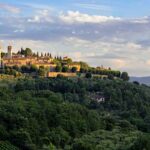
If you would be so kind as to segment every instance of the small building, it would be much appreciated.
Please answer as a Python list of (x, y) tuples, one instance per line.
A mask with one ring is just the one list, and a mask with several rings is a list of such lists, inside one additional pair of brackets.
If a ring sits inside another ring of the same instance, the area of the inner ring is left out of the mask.
[(95, 99), (98, 103), (105, 102), (105, 97), (103, 96), (99, 96)]
[(106, 99), (103, 93), (101, 92), (91, 92), (93, 93), (89, 93), (89, 97), (90, 99), (99, 103), (105, 102)]

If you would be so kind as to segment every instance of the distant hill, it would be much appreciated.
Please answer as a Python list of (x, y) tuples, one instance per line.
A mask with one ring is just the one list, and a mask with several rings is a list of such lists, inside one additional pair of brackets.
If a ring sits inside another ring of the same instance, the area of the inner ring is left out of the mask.
[(150, 76), (146, 76), (148, 77), (130, 77), (130, 81), (138, 81), (138, 82), (143, 84), (150, 85)]

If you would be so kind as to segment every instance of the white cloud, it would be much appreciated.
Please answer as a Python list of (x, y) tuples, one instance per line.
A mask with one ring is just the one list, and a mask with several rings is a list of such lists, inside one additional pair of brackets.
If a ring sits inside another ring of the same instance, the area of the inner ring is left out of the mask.
[(88, 9), (98, 10), (107, 11), (111, 11), (111, 7), (103, 5), (92, 4), (82, 3), (77, 3), (73, 5), (75, 5), (75, 6)]
[(33, 23), (40, 22), (40, 17), (39, 16), (35, 16), (31, 19), (29, 19), (26, 21)]
[(141, 45), (134, 43), (129, 42), (128, 44), (127, 42), (127, 48), (133, 50), (131, 49), (136, 49), (137, 50), (142, 48)]
[(132, 23), (141, 24), (146, 24), (150, 22), (149, 19), (149, 18), (150, 17), (146, 16), (142, 18), (138, 18), (131, 21)]
[(72, 11), (68, 11), (67, 14), (62, 13), (60, 16), (60, 19), (65, 22), (68, 23), (101, 23), (111, 21), (120, 21), (121, 19), (122, 18), (110, 16), (106, 17), (108, 16), (103, 16), (93, 15), (83, 14), (77, 11), (76, 12)]
[(40, 13), (38, 14), (41, 14), (43, 16), (48, 16), (49, 14), (49, 10), (45, 9), (37, 11)]
[(119, 59), (113, 59), (112, 61), (112, 65), (116, 67), (115, 68), (119, 69), (124, 68), (127, 64), (125, 60)]
[(150, 66), (150, 60), (147, 60), (146, 64)]
[(15, 30), (14, 33), (20, 32), (24, 32), (24, 30), (22, 29), (18, 29), (20, 30)]
[(0, 3), (0, 9), (2, 9), (12, 13), (20, 13), (20, 8), (16, 7), (12, 5)]
[(39, 10), (37, 11), (35, 16), (31, 18), (27, 19), (27, 22), (34, 23), (38, 23), (43, 22), (41, 23), (49, 22), (53, 22), (52, 17), (50, 15), (50, 11), (46, 9), (41, 9), (43, 10)]
[[(150, 57), (150, 32), (149, 28), (150, 18), (148, 17), (139, 18), (142, 23), (137, 22), (138, 18), (135, 19), (122, 19), (115, 17), (99, 16), (95, 15), (83, 14), (79, 12), (75, 12), (71, 11), (67, 13), (55, 14), (46, 9), (36, 9), (32, 15), (24, 17), (17, 15), (16, 17), (12, 16), (0, 16), (0, 19), (2, 24), (0, 25), (1, 29), (0, 38), (4, 40), (14, 40), (16, 44), (14, 45), (17, 51), (23, 45), (26, 47), (30, 47), (36, 51), (49, 51), (53, 53), (51, 54), (67, 55), (71, 57), (75, 60), (80, 60), (87, 61), (90, 65), (94, 66), (103, 65), (115, 69), (119, 69), (123, 71), (129, 71), (130, 74), (135, 75), (146, 75), (150, 74), (149, 65), (150, 67), (149, 55)], [(145, 22), (141, 20), (146, 20)]]

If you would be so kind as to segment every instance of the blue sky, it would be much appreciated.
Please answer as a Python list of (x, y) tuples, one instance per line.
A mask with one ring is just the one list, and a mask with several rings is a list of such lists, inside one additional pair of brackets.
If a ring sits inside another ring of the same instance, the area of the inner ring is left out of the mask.
[(102, 65), (123, 71), (128, 71), (130, 75), (143, 76), (150, 75), (150, 16), (150, 1), (148, 0), (58, 0), (60, 1), (48, 0), (1, 0), (0, 3), (0, 40), (3, 45), (5, 51), (6, 51), (6, 47), (11, 40), (13, 44), (14, 50), (15, 52), (21, 47), (31, 47), (34, 51), (45, 52), (49, 51), (54, 55), (67, 55), (76, 60), (82, 60), (87, 61), (90, 65), (95, 66)]
[[(46, 5), (54, 8), (57, 10), (67, 11), (68, 9), (76, 11), (77, 10), (86, 13), (101, 15), (110, 15), (124, 17), (129, 18), (147, 16), (147, 15), (150, 11), (149, 7), (150, 5), (150, 1), (148, 0), (82, 0), (84, 1), (78, 0), (61, 0), (57, 1), (51, 0), (13, 0), (1, 0), (1, 3), (5, 3), (14, 5), (19, 7), (20, 6), (27, 4), (34, 5)], [(84, 5), (87, 4), (88, 6)], [(96, 7), (93, 6), (97, 5), (96, 6)]]

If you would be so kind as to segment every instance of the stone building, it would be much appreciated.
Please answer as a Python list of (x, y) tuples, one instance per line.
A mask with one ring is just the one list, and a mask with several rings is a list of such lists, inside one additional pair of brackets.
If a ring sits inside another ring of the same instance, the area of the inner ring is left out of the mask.
[(47, 56), (43, 57), (33, 56), (29, 56), (25, 57), (24, 55), (16, 54), (12, 54), (12, 46), (8, 46), (7, 52), (7, 56), (6, 54), (2, 59), (3, 65), (6, 66), (13, 67), (11, 66), (16, 66), (20, 67), (26, 65), (35, 65), (38, 69), (41, 65), (42, 66), (46, 68), (48, 67), (49, 68), (52, 70), (55, 70), (53, 69), (57, 66), (52, 62), (53, 60), (52, 58)]

